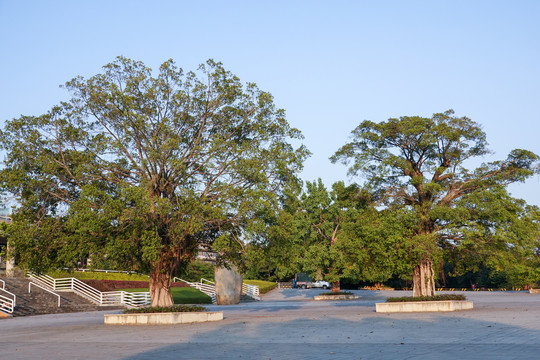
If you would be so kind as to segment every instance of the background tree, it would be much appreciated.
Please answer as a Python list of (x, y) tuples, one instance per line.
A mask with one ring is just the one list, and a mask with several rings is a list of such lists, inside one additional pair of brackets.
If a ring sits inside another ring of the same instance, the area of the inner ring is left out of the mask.
[(295, 217), (299, 225), (297, 227), (300, 231), (298, 235), (299, 240), (303, 242), (304, 252), (300, 259), (303, 271), (310, 273), (318, 280), (324, 279), (332, 284), (332, 292), (340, 292), (340, 279), (348, 274), (348, 251), (351, 242), (350, 233), (345, 230), (350, 222), (358, 216), (362, 203), (354, 198), (360, 194), (358, 190), (353, 184), (348, 188), (341, 182), (334, 183), (329, 193), (320, 179), (316, 182), (306, 182), (306, 191), (300, 198), (300, 205)]
[(242, 243), (244, 234), (257, 219), (255, 214), (263, 209), (275, 206), (284, 186), (297, 180), (295, 176), (307, 154), (305, 147), (294, 149), (287, 140), (301, 138), (301, 134), (287, 124), (284, 110), (275, 108), (271, 94), (259, 90), (252, 82), (244, 85), (220, 64), (210, 60), (195, 72), (185, 73), (170, 60), (162, 64), (156, 77), (143, 63), (120, 57), (104, 67), (104, 72), (87, 79), (78, 77), (65, 84), (73, 97), (40, 116), (24, 116), (7, 122), (1, 134), (1, 147), (8, 153), (0, 177), (3, 191), (17, 195), (20, 206), (13, 214), (14, 228), (11, 234), (21, 263), (31, 269), (39, 270), (61, 266), (73, 266), (79, 257), (105, 258), (118, 267), (149, 271), (152, 305), (172, 305), (169, 279), (178, 264), (193, 256), (200, 242), (216, 239), (221, 243), (233, 242)]
[(376, 209), (373, 205), (363, 211), (352, 223), (348, 224), (347, 229), (352, 240), (348, 250), (350, 259), (349, 268), (349, 273), (354, 274), (355, 279), (372, 283), (378, 286), (390, 279), (395, 278), (410, 281), (414, 266), (407, 260), (410, 256), (411, 248), (404, 246), (412, 236), (410, 224), (412, 219), (409, 212), (398, 209)]
[(348, 201), (351, 197), (358, 196), (358, 192), (353, 184), (347, 189), (342, 182), (334, 184), (332, 192), (328, 192), (320, 179), (313, 182), (306, 182), (306, 191), (298, 192), (289, 192), (282, 205), (281, 209), (269, 223), (268, 227), (260, 242), (250, 244), (248, 265), (251, 273), (265, 274), (280, 278), (289, 278), (299, 272), (305, 272), (310, 274), (318, 280), (324, 279), (332, 283), (332, 291), (338, 292), (340, 288), (339, 284), (346, 268), (345, 264), (347, 257), (347, 241), (342, 230), (346, 225), (357, 213), (353, 214), (360, 202)]
[(367, 178), (367, 184), (380, 195), (386, 205), (404, 209), (414, 214), (415, 221), (411, 225), (413, 235), (409, 242), (411, 260), (416, 264), (413, 271), (414, 295), (433, 295), (435, 290), (434, 258), (440, 257), (440, 241), (444, 238), (445, 222), (443, 218), (448, 210), (457, 207), (461, 198), (494, 187), (504, 186), (517, 181), (522, 181), (533, 174), (537, 155), (525, 150), (513, 150), (506, 160), (483, 164), (471, 172), (465, 168), (467, 160), (489, 154), (484, 133), (478, 124), (465, 117), (455, 117), (450, 109), (444, 113), (434, 114), (432, 118), (410, 117), (392, 118), (385, 122), (377, 123), (365, 120), (353, 132), (353, 140), (341, 148), (330, 158), (334, 163), (339, 161), (350, 165), (349, 173), (353, 175), (360, 173)]
[(248, 245), (247, 270), (252, 277), (274, 280), (289, 279), (299, 272), (306, 272), (318, 279), (324, 279), (332, 282), (334, 291), (339, 291), (342, 278), (352, 282), (365, 281), (375, 283), (381, 283), (393, 277), (398, 277), (410, 280), (411, 266), (407, 260), (408, 250), (402, 246), (410, 236), (411, 215), (405, 211), (378, 210), (373, 206), (371, 194), (355, 185), (345, 186), (343, 182), (334, 183), (330, 192), (320, 181), (306, 182), (306, 188), (301, 192), (289, 193), (275, 217), (271, 221), (259, 242), (253, 242)]
[[(481, 270), (485, 278), (480, 280), (480, 285), (485, 286), (488, 281), (490, 286), (509, 287), (523, 287), (533, 284), (540, 279), (540, 211), (538, 207), (528, 205), (522, 200), (512, 198), (503, 187), (494, 187), (484, 191), (480, 191), (460, 199), (452, 216), (446, 216), (446, 230), (441, 237), (441, 246), (445, 251), (444, 258), (445, 262), (452, 265), (451, 276), (459, 276), (477, 273)], [(471, 277), (472, 284), (476, 284), (478, 280)]]
[(299, 235), (301, 231), (299, 228), (300, 224), (295, 217), (300, 207), (300, 201), (299, 197), (302, 192), (301, 187), (294, 187), (287, 190), (281, 200), (280, 206), (278, 210), (272, 213), (267, 213), (265, 217), (265, 228), (257, 232), (263, 236), (251, 239), (246, 249), (246, 267), (247, 274), (253, 278), (257, 278), (271, 280), (278, 280), (291, 279), (295, 273), (303, 271), (300, 263), (305, 251), (304, 244)]

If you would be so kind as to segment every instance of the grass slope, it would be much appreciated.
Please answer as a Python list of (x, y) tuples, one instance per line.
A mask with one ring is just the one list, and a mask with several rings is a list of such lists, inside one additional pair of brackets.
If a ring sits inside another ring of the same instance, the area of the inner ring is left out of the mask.
[(57, 271), (51, 271), (46, 274), (54, 278), (69, 278), (73, 277), (80, 280), (108, 280), (131, 281), (148, 281), (149, 277), (146, 275), (138, 274), (116, 273), (95, 272), (89, 271), (84, 272), (78, 271), (69, 272), (56, 270)]
[[(172, 297), (175, 304), (212, 304), (211, 298), (207, 295), (194, 288), (180, 287), (182, 288), (171, 288)], [(150, 290), (147, 288), (136, 288), (134, 289), (123, 289), (123, 291), (130, 292), (146, 292)]]
[(245, 280), (244, 278), (243, 282), (250, 285), (255, 285), (259, 286), (260, 290), (260, 294), (264, 294), (270, 291), (276, 287), (278, 285), (274, 282), (259, 280)]

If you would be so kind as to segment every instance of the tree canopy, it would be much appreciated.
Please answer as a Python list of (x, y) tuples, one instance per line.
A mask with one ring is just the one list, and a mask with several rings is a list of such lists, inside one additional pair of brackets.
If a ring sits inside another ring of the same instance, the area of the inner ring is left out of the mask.
[(406, 259), (407, 253), (402, 245), (410, 234), (410, 230), (407, 226), (409, 214), (376, 209), (371, 202), (371, 194), (355, 184), (347, 186), (341, 181), (335, 182), (329, 191), (320, 180), (306, 183), (302, 193), (288, 193), (281, 209), (270, 223), (266, 233), (265, 241), (259, 244), (251, 244), (249, 254), (249, 271), (280, 279), (292, 277), (294, 273), (305, 272), (317, 279), (323, 279), (332, 283), (332, 291), (340, 290), (340, 280), (344, 278), (351, 281), (383, 282), (396, 275), (403, 275), (412, 270)]
[(415, 116), (405, 116), (378, 123), (364, 120), (352, 133), (352, 141), (340, 148), (330, 159), (334, 162), (342, 162), (349, 165), (349, 174), (364, 176), (368, 186), (388, 208), (398, 208), (413, 214), (414, 221), (409, 224), (413, 234), (409, 240), (412, 261), (417, 262), (413, 273), (414, 295), (432, 295), (434, 291), (434, 280), (433, 259), (441, 255), (441, 241), (451, 243), (458, 238), (446, 236), (452, 217), (463, 211), (468, 212), (470, 221), (480, 221), (480, 216), (463, 204), (472, 201), (473, 197), (490, 189), (500, 189), (511, 183), (524, 180), (538, 170), (538, 156), (530, 151), (519, 149), (511, 151), (507, 159), (484, 164), (471, 171), (466, 168), (468, 160), (488, 154), (486, 137), (480, 126), (466, 117), (455, 117), (453, 110), (442, 113), (435, 114), (430, 118)]
[(13, 216), (14, 230), (11, 234), (19, 260), (29, 268), (39, 270), (59, 266), (73, 266), (76, 258), (106, 259), (118, 267), (149, 270), (153, 305), (171, 305), (169, 278), (180, 262), (193, 256), (200, 243), (218, 239), (222, 242), (239, 242), (258, 219), (257, 214), (275, 206), (283, 189), (298, 181), (296, 175), (309, 152), (302, 146), (295, 149), (288, 141), (302, 138), (301, 133), (287, 124), (284, 110), (275, 108), (272, 96), (252, 83), (242, 84), (238, 78), (224, 69), (221, 63), (210, 60), (200, 66), (197, 72), (183, 72), (171, 59), (162, 64), (156, 77), (143, 63), (119, 56), (114, 62), (104, 66), (103, 72), (87, 79), (76, 77), (64, 85), (71, 92), (71, 99), (56, 106), (42, 116), (22, 116), (7, 122), (0, 136), (0, 145), (7, 153), (0, 179), (3, 191), (15, 195), (20, 205)]
[(489, 270), (494, 274), (505, 278), (499, 280), (503, 286), (510, 284), (517, 287), (521, 287), (532, 284), (540, 279), (540, 209), (535, 206), (528, 205), (522, 200), (512, 198), (503, 187), (494, 187), (463, 198), (457, 203), (456, 209), (451, 216), (445, 216), (446, 228), (444, 233), (441, 237), (441, 246), (445, 253), (445, 261), (453, 266), (451, 275), (461, 275), (478, 272), (482, 268)]

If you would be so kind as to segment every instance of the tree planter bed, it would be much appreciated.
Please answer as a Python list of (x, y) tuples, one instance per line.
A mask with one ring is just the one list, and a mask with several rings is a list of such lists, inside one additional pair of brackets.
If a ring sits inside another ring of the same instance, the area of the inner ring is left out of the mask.
[(171, 312), (167, 313), (145, 313), (123, 314), (116, 314), (104, 315), (105, 317), (104, 321), (106, 325), (164, 325), (181, 324), (203, 322), (216, 321), (223, 320), (223, 312)]
[(407, 302), (396, 302), (376, 303), (376, 312), (388, 313), (397, 312), (442, 312), (466, 310), (473, 309), (473, 301), (453, 300), (447, 301), (429, 301)]
[(321, 300), (354, 300), (359, 299), (359, 296), (358, 296), (351, 294), (349, 295), (319, 295), (314, 297), (314, 300), (320, 301)]

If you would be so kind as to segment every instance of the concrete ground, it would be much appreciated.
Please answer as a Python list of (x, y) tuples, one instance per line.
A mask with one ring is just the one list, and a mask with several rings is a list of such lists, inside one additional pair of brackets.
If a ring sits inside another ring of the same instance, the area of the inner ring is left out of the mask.
[(540, 296), (521, 292), (466, 292), (468, 299), (474, 301), (475, 310), (447, 313), (417, 313), (385, 314), (375, 313), (375, 304), (390, 296), (411, 295), (407, 292), (375, 291), (354, 291), (362, 298), (353, 301), (315, 302), (313, 296), (319, 294), (319, 290), (279, 289), (264, 296), (263, 301), (230, 306), (209, 306), (210, 310), (224, 311), (225, 320), (219, 322), (168, 326), (104, 326), (103, 315), (117, 311), (47, 315), (0, 320), (0, 359), (260, 359), (485, 359), (540, 359)]

